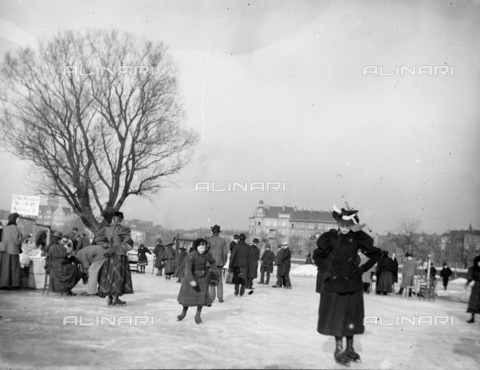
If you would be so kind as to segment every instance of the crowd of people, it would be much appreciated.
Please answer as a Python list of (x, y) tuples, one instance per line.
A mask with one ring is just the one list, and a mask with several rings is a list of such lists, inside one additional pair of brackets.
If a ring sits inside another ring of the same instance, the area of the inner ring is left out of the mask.
[[(376, 281), (376, 293), (382, 295), (395, 294), (394, 285), (397, 281), (399, 264), (394, 254), (390, 257), (388, 251), (382, 251), (374, 245), (374, 239), (362, 229), (366, 226), (361, 225), (356, 210), (334, 207), (333, 217), (337, 222), (337, 227), (319, 236), (314, 253), (307, 256), (306, 264), (314, 263), (318, 269), (316, 290), (320, 295), (319, 315), (317, 331), (321, 334), (335, 337), (334, 359), (338, 363), (348, 367), (351, 361), (360, 361), (360, 355), (354, 350), (353, 343), (354, 336), (364, 333), (364, 310), (363, 295), (371, 291), (372, 279)], [(159, 238), (153, 251), (154, 263), (158, 276), (165, 274), (165, 279), (170, 281), (172, 274), (180, 285), (177, 300), (183, 309), (176, 320), (184, 320), (189, 307), (196, 307), (195, 323), (200, 324), (203, 306), (209, 307), (218, 298), (219, 304), (224, 302), (223, 276), (228, 272), (226, 282), (233, 284), (234, 295), (243, 297), (248, 289), (250, 296), (255, 290), (253, 283), (260, 269), (260, 284), (268, 285), (276, 264), (277, 272), (274, 288), (292, 289), (290, 274), (292, 253), (287, 242), (283, 242), (275, 255), (268, 243), (261, 254), (260, 240), (255, 237), (249, 245), (244, 234), (236, 235), (228, 247), (225, 238), (220, 237), (221, 227), (217, 225), (211, 227), (212, 236), (196, 239), (188, 251), (185, 247), (175, 248), (175, 240), (166, 246)], [(70, 234), (64, 235), (58, 231), (50, 231), (50, 243), (46, 242), (47, 231), (40, 232), (35, 239), (38, 246), (46, 256), (45, 269), (50, 278), (49, 291), (70, 296), (77, 295), (71, 291), (82, 278), (87, 287), (84, 296), (98, 296), (107, 298), (107, 305), (126, 305), (119, 297), (134, 293), (128, 255), (133, 245), (130, 228), (121, 224), (124, 218), (123, 213), (109, 209), (102, 214), (104, 219), (92, 242), (75, 229)], [(17, 225), (19, 217), (17, 212), (9, 216), (7, 227), (3, 228), (0, 243), (0, 288), (7, 289), (21, 287), (20, 256), (24, 239)], [(406, 288), (410, 297), (417, 277), (425, 274), (430, 277), (430, 284), (435, 284), (437, 272), (433, 264), (420, 266), (408, 252), (402, 267), (402, 282), (398, 294), (402, 295)], [(467, 310), (471, 315), (469, 323), (475, 322), (475, 314), (480, 313), (480, 256), (477, 256), (468, 272), (468, 278), (465, 287), (474, 282)], [(153, 254), (142, 243), (138, 249), (137, 272), (144, 274), (148, 261), (147, 254)], [(440, 273), (445, 290), (452, 274), (451, 270), (445, 262)]]

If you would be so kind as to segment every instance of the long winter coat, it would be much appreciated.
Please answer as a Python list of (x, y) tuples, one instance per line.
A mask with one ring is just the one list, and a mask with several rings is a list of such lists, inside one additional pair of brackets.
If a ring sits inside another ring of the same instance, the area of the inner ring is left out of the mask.
[(213, 257), (216, 261), (218, 267), (223, 267), (226, 263), (229, 251), (225, 240), (217, 235), (213, 235), (208, 241), (210, 247), (209, 250)]
[(163, 259), (165, 264), (165, 274), (173, 274), (175, 270), (175, 263), (176, 255), (175, 251), (172, 246), (167, 246), (163, 255)]
[(476, 314), (480, 314), (480, 268), (477, 264), (480, 260), (480, 256), (477, 256), (474, 260), (474, 266), (469, 268), (467, 278), (467, 282), (475, 281), (471, 291), (467, 312)]
[(289, 273), (291, 266), (291, 252), (289, 248), (288, 248), (283, 249), (282, 247), (282, 252), (280, 260), (280, 264), (278, 266), (277, 275), (280, 276), (285, 276)]
[[(353, 232), (351, 231), (347, 234), (343, 234), (333, 229), (321, 235), (317, 242), (317, 249), (314, 254), (314, 259), (319, 266), (322, 274), (324, 288), (321, 294), (318, 325), (317, 330), (320, 334), (336, 336), (350, 336), (364, 333), (364, 314), (362, 274), (373, 266), (381, 256), (381, 250), (373, 246), (373, 239), (363, 231)], [(359, 248), (370, 259), (359, 267), (360, 261), (358, 254)]]
[[(210, 271), (216, 269), (216, 263), (212, 255), (208, 251), (200, 255), (197, 251), (193, 251), (185, 257), (185, 274), (181, 284), (181, 286), (177, 300), (182, 306), (210, 306), (212, 303), (212, 299), (209, 293)], [(196, 280), (197, 286), (193, 288), (189, 283)], [(207, 261), (210, 265), (210, 268), (207, 264)]]
[(103, 246), (105, 250), (105, 254), (110, 254), (112, 253), (118, 256), (127, 256), (127, 250), (122, 244), (126, 242), (131, 241), (131, 229), (118, 223), (114, 223), (97, 231), (94, 240), (95, 244)]
[(21, 286), (21, 275), (19, 254), (21, 253), (22, 242), (23, 238), (21, 233), (17, 226), (17, 225), (12, 224), (7, 226), (3, 230), (3, 239), (0, 243), (0, 287), (16, 288)]
[(443, 285), (445, 286), (449, 285), (448, 284), (449, 279), (452, 274), (452, 272), (450, 268), (449, 267), (445, 267), (441, 269), (440, 275), (443, 280)]
[(187, 256), (187, 254), (186, 249), (181, 248), (178, 254), (178, 256), (176, 270), (175, 269), (174, 277), (176, 277), (180, 279), (183, 279), (185, 270), (185, 260)]
[(414, 282), (414, 276), (417, 275), (417, 266), (416, 262), (412, 259), (404, 262), (404, 263), (402, 271), (402, 281), (401, 286), (402, 288), (406, 288), (408, 286), (413, 286)]
[(258, 262), (260, 259), (260, 252), (259, 248), (255, 245), (252, 245), (251, 248), (250, 252), (249, 271), (249, 277), (253, 279), (256, 279), (258, 275)]
[(245, 280), (249, 275), (250, 259), (250, 255), (251, 247), (242, 240), (240, 240), (234, 248), (231, 255), (229, 268), (231, 272), (237, 271), (232, 282), (235, 284), (238, 284), (242, 282), (239, 276), (241, 275)]
[(272, 250), (267, 250), (262, 254), (261, 261), (261, 269), (263, 269), (267, 272), (269, 273), (273, 273), (273, 265), (275, 260), (275, 256)]
[(131, 229), (118, 223), (114, 223), (99, 230), (95, 236), (94, 240), (98, 245), (102, 245), (105, 251), (105, 260), (100, 273), (98, 294), (102, 297), (109, 295), (116, 295), (121, 296), (124, 294), (133, 294), (133, 287), (129, 263), (125, 243), (133, 244), (131, 237)]
[(157, 244), (154, 249), (153, 254), (154, 254), (156, 258), (154, 267), (158, 269), (163, 269), (165, 266), (163, 259), (163, 256), (165, 252), (166, 247), (165, 246), (161, 244)]
[[(319, 253), (321, 258), (319, 262), (324, 265), (320, 269), (326, 271), (326, 276), (325, 287), (328, 291), (340, 293), (346, 293), (355, 292), (363, 289), (363, 284), (361, 276), (364, 272), (368, 270), (378, 261), (381, 256), (381, 250), (373, 246), (373, 239), (363, 231), (353, 232), (344, 235), (333, 229), (328, 232), (321, 235), (317, 242)], [(359, 248), (370, 259), (361, 266), (359, 266), (360, 260), (358, 253)]]
[(50, 291), (58, 293), (66, 293), (70, 290), (77, 284), (81, 277), (81, 273), (76, 264), (72, 263), (72, 259), (67, 258), (67, 252), (65, 247), (56, 243), (52, 243), (48, 248), (47, 257), (47, 262), (45, 268), (50, 276)]
[(230, 258), (230, 269), (236, 266), (240, 268), (247, 269), (249, 268), (250, 260), (250, 256), (251, 246), (246, 243), (241, 239), (234, 248)]

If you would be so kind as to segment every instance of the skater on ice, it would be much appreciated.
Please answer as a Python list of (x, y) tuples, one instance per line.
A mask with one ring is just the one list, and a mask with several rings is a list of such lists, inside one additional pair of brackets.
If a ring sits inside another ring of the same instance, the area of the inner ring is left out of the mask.
[[(364, 334), (364, 307), (362, 274), (370, 269), (380, 258), (382, 254), (380, 249), (374, 246), (374, 239), (361, 230), (365, 225), (359, 225), (358, 211), (347, 207), (340, 210), (335, 206), (332, 215), (337, 222), (338, 230), (333, 229), (321, 235), (317, 242), (317, 249), (314, 254), (314, 260), (319, 262), (324, 280), (324, 285), (320, 300), (319, 317), (317, 330), (320, 334), (334, 336), (336, 344), (334, 356), (336, 362), (346, 366), (350, 366), (350, 361), (360, 361), (360, 355), (355, 352), (353, 345), (354, 335)], [(360, 259), (358, 254), (359, 248), (370, 259), (359, 267)], [(346, 337), (346, 350), (343, 349), (343, 337)]]

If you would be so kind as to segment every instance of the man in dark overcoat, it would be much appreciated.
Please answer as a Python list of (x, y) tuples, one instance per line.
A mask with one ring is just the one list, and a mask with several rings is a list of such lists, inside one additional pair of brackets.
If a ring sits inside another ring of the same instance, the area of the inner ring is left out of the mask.
[(287, 289), (291, 289), (291, 283), (290, 279), (289, 274), (291, 267), (291, 252), (287, 242), (282, 242), (282, 253), (279, 266), (278, 267), (277, 275), (280, 280), (280, 288), (282, 285)]
[(163, 243), (162, 239), (159, 238), (155, 247), (153, 253), (155, 256), (155, 262), (154, 267), (158, 269), (157, 270), (156, 276), (162, 276), (162, 269), (164, 268), (164, 264), (163, 257), (166, 250), (166, 248)]
[(229, 269), (234, 273), (233, 282), (235, 285), (235, 291), (234, 289), (235, 296), (239, 296), (237, 295), (243, 296), (245, 292), (246, 285), (249, 274), (250, 258), (250, 253), (251, 247), (245, 242), (246, 236), (242, 233), (239, 237), (239, 241), (233, 250), (230, 260), (230, 264)]
[(448, 266), (446, 262), (444, 262), (443, 265), (440, 275), (442, 278), (443, 282), (444, 290), (447, 288), (450, 276), (452, 275), (452, 271), (451, 270)]
[[(261, 276), (259, 284), (263, 284), (268, 285), (270, 280), (270, 274), (273, 273), (273, 267), (275, 260), (275, 256), (269, 244), (267, 244), (261, 258), (261, 266), (260, 268)], [(264, 277), (266, 273), (266, 280), (264, 280)]]
[(258, 243), (260, 242), (258, 238), (254, 238), (252, 242), (250, 254), (249, 269), (249, 278), (247, 284), (247, 289), (254, 289), (253, 286), (253, 280), (257, 278), (258, 276), (258, 262), (260, 259), (260, 250), (258, 247)]
[(176, 253), (174, 249), (173, 248), (173, 243), (169, 243), (166, 247), (162, 258), (165, 269), (164, 271), (165, 273), (165, 278), (166, 280), (170, 280), (175, 271), (175, 267)]
[(229, 247), (230, 251), (231, 252), (232, 252), (234, 248), (237, 244), (239, 239), (239, 235), (237, 234), (235, 234), (232, 241), (231, 242)]
[[(406, 254), (407, 259), (404, 263), (402, 269), (402, 277), (401, 288), (397, 294), (402, 295), (404, 289), (410, 286), (414, 286), (415, 282), (414, 279), (418, 272), (417, 264), (410, 253)], [(412, 294), (412, 290), (410, 287), (409, 292), (409, 296), (413, 295)]]
[(228, 248), (225, 239), (219, 236), (221, 229), (219, 225), (215, 225), (211, 228), (212, 232), (212, 236), (208, 239), (209, 247), (209, 251), (215, 260), (216, 262), (216, 269), (219, 278), (219, 282), (217, 286), (210, 285), (210, 294), (214, 302), (216, 297), (216, 293), (218, 293), (218, 298), (220, 303), (224, 303), (223, 296), (223, 282), (222, 273), (223, 267), (226, 263), (228, 256)]
[(281, 246), (279, 247), (278, 248), (277, 253), (275, 257), (275, 264), (277, 267), (277, 271), (276, 269), (277, 275), (277, 280), (276, 284), (272, 285), (273, 288), (282, 287), (283, 285), (283, 279), (279, 274), (280, 269), (279, 267), (282, 261), (283, 257), (284, 251)]

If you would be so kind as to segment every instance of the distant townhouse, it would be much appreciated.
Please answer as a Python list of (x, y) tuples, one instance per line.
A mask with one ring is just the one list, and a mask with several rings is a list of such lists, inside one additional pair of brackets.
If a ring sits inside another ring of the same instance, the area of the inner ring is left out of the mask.
[(470, 226), (468, 230), (452, 230), (445, 233), (440, 236), (440, 247), (442, 259), (446, 261), (462, 263), (466, 267), (472, 265), (474, 257), (480, 254), (480, 230), (475, 230)]
[(266, 241), (272, 245), (274, 245), (283, 240), (288, 241), (291, 237), (296, 236), (305, 239), (314, 237), (336, 227), (336, 222), (332, 217), (331, 212), (323, 211), (297, 209), (297, 207), (264, 205), (261, 200), (253, 215), (249, 219), (249, 229), (250, 239), (257, 238)]

